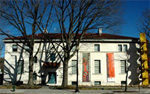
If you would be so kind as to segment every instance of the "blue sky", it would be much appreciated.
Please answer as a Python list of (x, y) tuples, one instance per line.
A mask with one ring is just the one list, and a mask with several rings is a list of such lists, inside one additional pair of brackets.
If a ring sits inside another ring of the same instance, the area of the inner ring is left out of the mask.
[[(119, 35), (133, 37), (137, 37), (137, 38), (139, 37), (139, 33), (137, 27), (138, 29), (137, 25), (140, 17), (142, 13), (145, 9), (150, 9), (150, 0), (122, 0), (123, 4), (123, 7), (122, 5), (124, 12), (123, 17), (125, 21), (126, 22), (122, 25), (121, 32)], [(2, 57), (4, 54), (4, 50), (2, 53)], [(55, 31), (55, 28), (54, 29)]]
[[(126, 36), (135, 37), (139, 37), (138, 27), (137, 25), (140, 17), (142, 13), (145, 9), (150, 9), (150, 0), (121, 0), (122, 4), (123, 12), (124, 24), (120, 27), (122, 27), (120, 31), (122, 32), (118, 35)], [(51, 28), (53, 32), (58, 31), (57, 25), (52, 25), (55, 26)], [(16, 34), (14, 31), (13, 34), (15, 33), (16, 36), (20, 36), (20, 33), (16, 32)], [(51, 31), (50, 29), (49, 31)], [(97, 30), (96, 31), (97, 33)], [(105, 31), (104, 32), (105, 34)]]
[[(119, 35), (133, 37), (139, 38), (139, 35), (138, 26), (137, 26), (139, 22), (140, 16), (141, 18), (142, 12), (146, 9), (150, 9), (150, 0), (121, 0), (122, 4), (123, 11), (123, 15), (124, 23), (121, 27), (120, 33), (116, 35)], [(57, 26), (54, 26), (53, 30), (55, 31), (59, 30), (57, 28)], [(108, 33), (110, 32), (104, 31), (102, 32), (104, 33)], [(97, 30), (94, 30), (94, 32), (97, 32)]]
[(122, 26), (121, 32), (123, 32), (119, 35), (134, 37), (139, 37), (138, 27), (137, 25), (140, 17), (142, 13), (145, 9), (150, 9), (150, 0), (126, 0), (122, 1), (123, 3), (123, 7), (124, 13), (123, 15), (125, 22)]

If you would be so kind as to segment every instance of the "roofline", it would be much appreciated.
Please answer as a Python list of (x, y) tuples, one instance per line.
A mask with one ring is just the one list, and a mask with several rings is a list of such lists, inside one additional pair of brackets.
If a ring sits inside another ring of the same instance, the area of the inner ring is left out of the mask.
[[(102, 33), (102, 35), (100, 36), (96, 33), (85, 33), (82, 40), (80, 41), (85, 42), (130, 42), (135, 41), (133, 42), (138, 42), (139, 38), (129, 37), (117, 35), (112, 34)], [(21, 43), (25, 42), (25, 40), (23, 36), (18, 36), (20, 37), (6, 38), (3, 40), (5, 43)], [(49, 39), (46, 40), (47, 42), (51, 42), (49, 40), (51, 37), (52, 39), (52, 41), (55, 42), (61, 42), (61, 33), (48, 33)], [(44, 36), (44, 35), (40, 33), (41, 34), (35, 34), (35, 40), (33, 41), (38, 42), (44, 42), (45, 40)], [(29, 39), (31, 36), (32, 35), (28, 35)], [(81, 35), (79, 34), (78, 34), (79, 36)]]
[[(138, 38), (132, 37), (131, 37), (119, 35), (114, 34), (102, 33), (102, 35), (108, 35), (115, 36), (124, 37), (126, 39), (136, 39)], [(16, 36), (18, 37), (5, 38), (5, 40), (10, 39), (16, 39), (14, 38), (19, 39), (20, 38), (21, 39), (24, 37), (22, 36)], [(48, 33), (48, 35), (63, 35), (60, 33)], [(86, 33), (83, 35), (98, 35), (98, 33)], [(35, 34), (35, 38), (37, 36), (43, 35), (45, 34), (40, 33), (39, 34)], [(33, 35), (28, 35), (28, 37), (31, 36)], [(80, 33), (77, 35), (81, 35), (81, 33)], [(99, 36), (100, 36), (100, 35), (99, 34)], [(37, 37), (37, 39), (38, 39), (38, 38)], [(58, 39), (59, 39), (59, 38), (58, 37)]]
[[(139, 41), (139, 39), (82, 39), (81, 41), (82, 43), (87, 42), (92, 42), (90, 43), (95, 42), (111, 43), (132, 43), (130, 42), (138, 43)], [(25, 43), (25, 40), (19, 40), (17, 39), (13, 40), (9, 39), (11, 40), (6, 39), (8, 40), (3, 40), (4, 43)], [(52, 42), (50, 40), (46, 40), (42, 39), (43, 40), (39, 39), (35, 39), (35, 43), (48, 42)], [(61, 42), (61, 40), (59, 39), (53, 39), (53, 42)]]

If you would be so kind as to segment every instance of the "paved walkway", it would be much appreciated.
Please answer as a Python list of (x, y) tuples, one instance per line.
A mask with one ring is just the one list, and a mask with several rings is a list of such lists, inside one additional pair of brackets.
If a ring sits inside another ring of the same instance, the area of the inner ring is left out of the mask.
[(0, 94), (150, 94), (150, 89), (148, 88), (142, 88), (141, 87), (140, 92), (138, 88), (128, 88), (128, 92), (122, 92), (125, 90), (80, 90), (80, 92), (78, 93), (73, 92), (76, 90), (60, 90), (54, 89), (44, 88), (46, 87), (39, 89), (16, 89), (15, 92), (11, 92), (13, 91), (9, 89), (0, 89)]

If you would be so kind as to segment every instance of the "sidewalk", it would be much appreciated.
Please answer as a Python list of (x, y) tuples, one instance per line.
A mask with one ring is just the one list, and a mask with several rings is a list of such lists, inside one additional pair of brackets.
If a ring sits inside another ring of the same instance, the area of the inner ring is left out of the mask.
[(16, 89), (15, 93), (14, 91), (13, 93), (12, 90), (8, 89), (0, 89), (0, 94), (150, 94), (150, 92), (149, 88), (141, 88), (140, 92), (138, 88), (128, 88), (128, 92), (122, 92), (125, 90), (80, 90), (80, 92), (78, 93), (73, 92), (76, 90), (62, 90), (54, 89), (44, 88), (46, 87), (39, 89)]

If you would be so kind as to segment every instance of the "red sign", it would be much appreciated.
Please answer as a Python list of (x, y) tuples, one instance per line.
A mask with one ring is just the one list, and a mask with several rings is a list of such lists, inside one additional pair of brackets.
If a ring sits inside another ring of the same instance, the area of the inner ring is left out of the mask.
[(83, 53), (83, 82), (89, 82), (89, 55), (91, 54), (87, 53)]
[(115, 69), (114, 58), (114, 54), (112, 53), (107, 53), (107, 71), (108, 81), (115, 81)]

